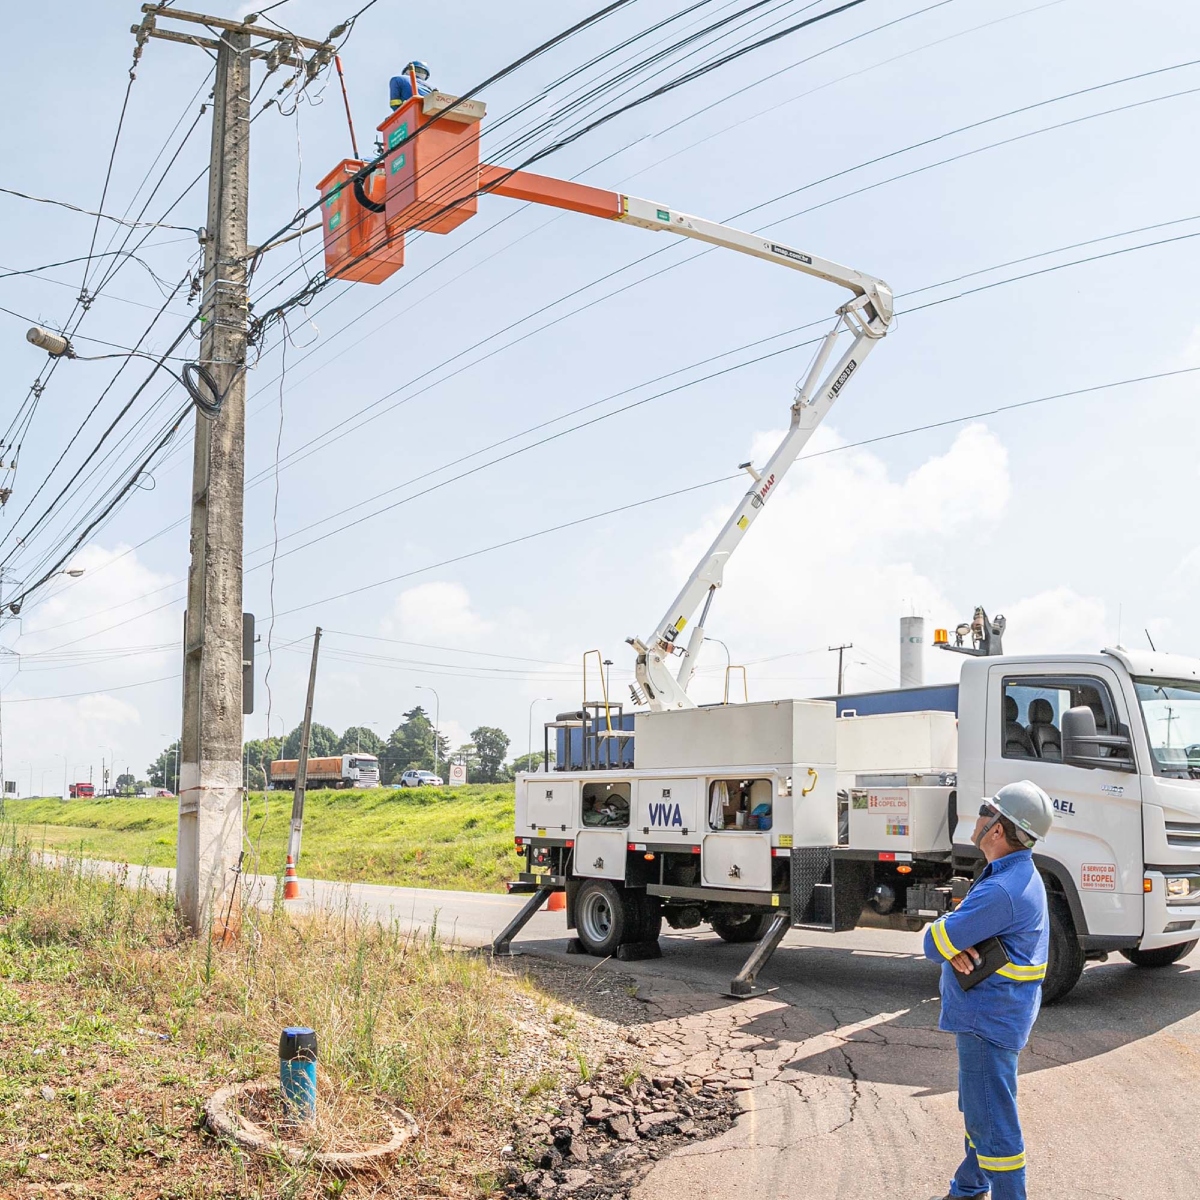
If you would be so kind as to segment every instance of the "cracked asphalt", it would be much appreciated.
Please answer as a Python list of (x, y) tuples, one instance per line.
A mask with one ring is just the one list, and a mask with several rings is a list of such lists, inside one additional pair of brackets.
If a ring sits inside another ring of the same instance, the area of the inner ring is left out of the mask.
[[(741, 1113), (733, 1128), (716, 1140), (687, 1146), (656, 1164), (631, 1195), (633, 1200), (743, 1200), (747, 1196), (786, 1200), (837, 1200), (942, 1196), (962, 1152), (953, 1039), (938, 1031), (937, 969), (920, 955), (920, 935), (862, 930), (834, 937), (792, 931), (759, 980), (772, 992), (741, 1003), (720, 994), (747, 955), (748, 947), (726, 945), (707, 932), (663, 937), (663, 959), (599, 966), (637, 979), (646, 1014), (637, 1036), (655, 1072), (737, 1082)], [(1029, 1159), (1030, 1196), (1076, 1200), (1144, 1200), (1195, 1195), (1196, 1164), (1194, 1098), (1200, 1089), (1200, 952), (1173, 967), (1153, 971), (1134, 968), (1118, 956), (1089, 966), (1076, 990), (1061, 1003), (1043, 1010), (1021, 1062), (1020, 1095)], [(542, 937), (524, 944), (529, 951), (595, 969), (595, 960), (563, 955), (561, 942)]]

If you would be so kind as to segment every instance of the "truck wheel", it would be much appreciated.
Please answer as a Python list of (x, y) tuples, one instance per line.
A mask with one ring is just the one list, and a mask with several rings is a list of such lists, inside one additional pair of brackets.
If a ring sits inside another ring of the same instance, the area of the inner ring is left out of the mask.
[(772, 914), (715, 914), (710, 919), (710, 925), (722, 940), (728, 943), (746, 943), (758, 941), (766, 932), (772, 918)]
[(1198, 944), (1197, 939), (1180, 944), (1148, 950), (1130, 949), (1119, 951), (1134, 966), (1146, 968), (1161, 968), (1172, 964), (1192, 952)]
[(576, 930), (579, 939), (589, 954), (600, 957), (612, 955), (620, 945), (641, 941), (645, 910), (636, 898), (608, 881), (590, 879), (583, 882), (577, 894), (575, 904)]
[(1085, 953), (1079, 941), (1067, 903), (1054, 893), (1048, 897), (1049, 928), (1049, 948), (1047, 970), (1042, 990), (1042, 1000), (1044, 1004), (1052, 1004), (1066, 995), (1077, 983), (1085, 965)]

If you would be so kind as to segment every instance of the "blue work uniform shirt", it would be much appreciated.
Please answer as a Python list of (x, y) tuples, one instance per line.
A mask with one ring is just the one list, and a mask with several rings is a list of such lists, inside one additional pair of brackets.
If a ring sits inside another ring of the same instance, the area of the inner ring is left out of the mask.
[[(412, 98), (412, 83), (407, 73), (390, 78), (390, 107), (394, 109), (399, 107), (408, 100)], [(433, 90), (427, 83), (418, 79), (418, 95), (423, 96), (429, 95)]]
[[(1047, 902), (1044, 885), (1029, 850), (1014, 851), (988, 864), (958, 908), (932, 924), (925, 933), (924, 956), (942, 964), (940, 1030), (956, 1033), (972, 1033), (1011, 1051), (1023, 1049), (1041, 1006), (1041, 982), (1045, 977), (1049, 940)], [(950, 958), (992, 936), (1001, 938), (1012, 966), (1004, 967), (965, 992), (958, 984)]]

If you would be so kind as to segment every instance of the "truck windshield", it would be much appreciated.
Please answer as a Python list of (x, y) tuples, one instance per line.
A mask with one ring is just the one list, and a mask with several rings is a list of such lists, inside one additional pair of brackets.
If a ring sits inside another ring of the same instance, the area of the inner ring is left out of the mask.
[(1200, 779), (1200, 681), (1166, 681), (1147, 679), (1134, 679), (1135, 684), (1157, 773), (1174, 777)]

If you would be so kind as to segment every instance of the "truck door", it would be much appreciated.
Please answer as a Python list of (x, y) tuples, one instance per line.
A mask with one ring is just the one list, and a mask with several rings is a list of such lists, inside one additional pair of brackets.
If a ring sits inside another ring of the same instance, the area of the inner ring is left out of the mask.
[[(1061, 717), (1068, 708), (1086, 704), (1095, 711), (1098, 729), (1115, 731), (1131, 722), (1115, 672), (1097, 664), (1055, 664), (1052, 670), (1032, 664), (996, 664), (988, 673), (985, 792), (990, 795), (1007, 783), (1030, 778), (1051, 796), (1056, 814), (1052, 832), (1037, 852), (1059, 862), (1072, 882), (1083, 907), (1089, 933), (1101, 935), (1141, 935), (1143, 915), (1143, 856), (1140, 782), (1137, 773), (1069, 766), (1061, 761)], [(960, 842), (974, 823), (977, 798), (959, 796)]]

